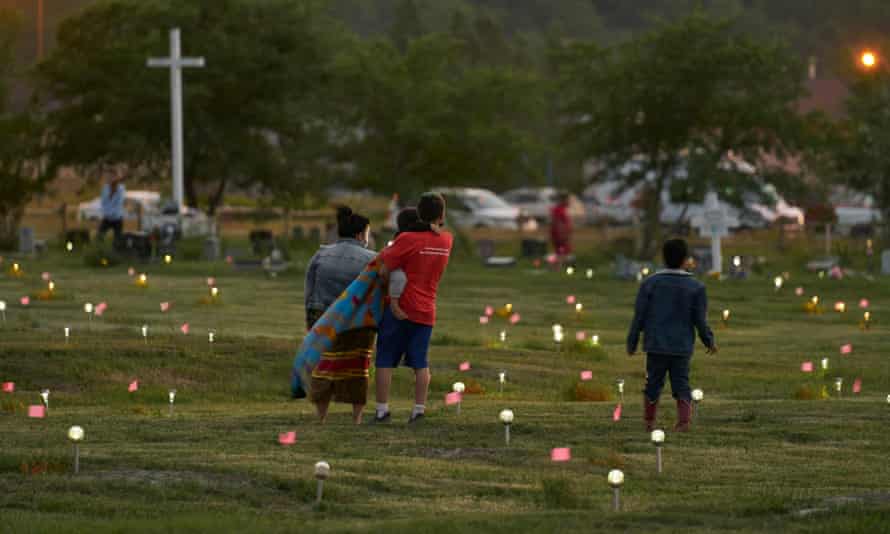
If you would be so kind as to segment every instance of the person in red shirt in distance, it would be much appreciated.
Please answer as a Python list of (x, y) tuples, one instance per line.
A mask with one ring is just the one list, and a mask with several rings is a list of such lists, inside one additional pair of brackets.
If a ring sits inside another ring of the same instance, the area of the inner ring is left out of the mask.
[(560, 193), (556, 204), (551, 210), (551, 226), (550, 230), (552, 243), (554, 248), (554, 252), (560, 260), (572, 254), (571, 237), (573, 228), (571, 219), (568, 212), (569, 206), (569, 199), (568, 195), (564, 193)]
[(438, 285), (447, 266), (453, 243), (452, 235), (442, 230), (445, 214), (445, 202), (443, 197), (436, 193), (425, 193), (419, 200), (417, 210), (421, 223), (429, 226), (426, 231), (401, 233), (392, 244), (381, 252), (380, 257), (384, 264), (383, 276), (388, 277), (391, 271), (402, 269), (407, 277), (407, 283), (395, 307), (386, 306), (379, 328), (376, 359), (376, 395), (377, 403), (375, 422), (380, 423), (386, 422), (391, 418), (388, 403), (393, 370), (402, 364), (415, 370), (415, 404), (408, 423), (420, 422), (424, 415), (430, 380), (430, 374), (427, 356), (433, 327), (436, 319), (436, 301)]

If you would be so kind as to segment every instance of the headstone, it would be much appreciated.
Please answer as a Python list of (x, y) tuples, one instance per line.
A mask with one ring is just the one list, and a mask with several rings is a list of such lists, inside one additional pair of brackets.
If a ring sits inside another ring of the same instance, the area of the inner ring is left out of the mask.
[(495, 253), (495, 242), (492, 240), (484, 239), (479, 241), (478, 240), (478, 244), (479, 256), (484, 260), (491, 258)]
[(890, 275), (890, 249), (882, 251), (881, 260), (881, 273), (884, 275)]
[(540, 258), (546, 256), (547, 252), (547, 244), (544, 240), (530, 239), (523, 239), (521, 242), (521, 256), (524, 258)]
[(253, 230), (249, 233), (249, 239), (251, 246), (254, 255), (264, 257), (270, 254), (275, 249), (274, 237), (271, 231), (263, 229), (259, 229)]
[(205, 261), (217, 261), (220, 259), (221, 251), (221, 243), (219, 238), (215, 236), (212, 236), (205, 239), (203, 251), (203, 257)]
[(35, 241), (33, 228), (27, 227), (21, 227), (19, 230), (19, 237), (18, 241), (19, 247), (19, 252), (23, 254), (33, 254), (35, 250)]
[(114, 243), (114, 250), (122, 256), (143, 261), (147, 261), (151, 258), (152, 250), (152, 246), (150, 238), (148, 234), (143, 232), (129, 232), (121, 235)]

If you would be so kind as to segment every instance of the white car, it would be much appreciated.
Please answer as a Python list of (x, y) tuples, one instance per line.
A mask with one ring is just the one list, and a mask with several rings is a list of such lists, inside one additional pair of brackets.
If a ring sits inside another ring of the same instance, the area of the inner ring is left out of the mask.
[(838, 231), (843, 234), (849, 234), (855, 227), (876, 225), (881, 223), (883, 219), (880, 210), (874, 207), (874, 196), (842, 187), (837, 187), (832, 190), (830, 201), (833, 206), (837, 220)]
[[(125, 196), (124, 207), (126, 220), (137, 220), (139, 211), (146, 213), (158, 211), (160, 203), (160, 194), (156, 192), (136, 190), (137, 191), (127, 191)], [(101, 201), (101, 197), (97, 197), (91, 201), (80, 203), (78, 207), (78, 215), (80, 220), (85, 221), (97, 221), (102, 218)]]
[[(503, 193), (500, 197), (518, 208), (523, 215), (533, 218), (541, 224), (548, 224), (550, 220), (550, 213), (552, 208), (556, 203), (560, 195), (566, 193), (551, 187), (541, 187), (537, 188), (520, 188)], [(586, 219), (585, 205), (574, 195), (569, 194), (569, 215), (573, 220), (582, 221)]]
[(459, 228), (493, 228), (513, 230), (517, 230), (520, 211), (517, 207), (511, 205), (489, 190), (474, 188), (441, 188), (434, 191), (443, 195), (446, 201), (446, 218)]

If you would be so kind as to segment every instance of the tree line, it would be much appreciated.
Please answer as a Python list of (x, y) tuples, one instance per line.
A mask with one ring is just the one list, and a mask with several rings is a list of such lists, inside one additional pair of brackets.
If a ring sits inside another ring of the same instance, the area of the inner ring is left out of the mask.
[[(754, 165), (784, 192), (801, 188), (803, 172), (819, 169), (821, 179), (847, 181), (876, 194), (882, 207), (890, 205), (884, 172), (886, 150), (875, 150), (880, 132), (888, 81), (882, 73), (857, 74), (848, 119), (836, 124), (819, 115), (801, 117), (796, 108), (804, 93), (805, 63), (788, 42), (751, 32), (744, 16), (720, 17), (700, 6), (655, 24), (650, 31), (610, 41), (552, 30), (536, 44), (521, 32), (509, 32), (491, 12), (461, 8), (444, 11), (436, 31), (428, 29), (422, 1), (394, 0), (386, 33), (362, 36), (333, 15), (337, 6), (313, 0), (217, 0), (213, 3), (172, 0), (107, 0), (91, 5), (60, 24), (53, 53), (27, 72), (35, 93), (27, 110), (3, 109), (0, 114), (0, 233), (11, 238), (24, 205), (62, 167), (72, 167), (94, 180), (113, 169), (135, 180), (166, 184), (169, 164), (169, 81), (165, 72), (145, 67), (146, 57), (167, 55), (167, 29), (182, 27), (184, 54), (206, 56), (207, 66), (185, 72), (186, 203), (214, 212), (231, 189), (262, 192), (281, 206), (298, 207), (315, 203), (331, 185), (410, 194), (435, 186), (478, 185), (499, 190), (518, 185), (549, 183), (578, 190), (584, 182), (583, 163), (596, 162), (594, 180), (610, 178), (610, 169), (635, 159), (638, 169), (623, 178), (627, 187), (643, 184), (648, 245), (656, 241), (663, 191), (692, 202), (712, 188), (738, 203), (745, 192), (758, 190), (754, 178), (721, 163), (730, 153)], [(0, 96), (17, 75), (13, 52), (22, 20), (6, 11), (0, 21)], [(668, 177), (681, 164), (689, 168), (689, 178), (678, 185)], [(596, 9), (621, 9), (608, 2), (594, 2)], [(586, 14), (587, 2), (565, 2)], [(542, 2), (516, 2), (543, 10)]]

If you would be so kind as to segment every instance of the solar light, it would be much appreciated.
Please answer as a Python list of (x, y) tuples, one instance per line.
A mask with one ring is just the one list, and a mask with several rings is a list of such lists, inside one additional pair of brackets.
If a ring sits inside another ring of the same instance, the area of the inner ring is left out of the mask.
[(141, 273), (137, 278), (136, 284), (140, 287), (144, 288), (148, 286), (148, 278), (146, 274), (145, 273)]
[(846, 310), (846, 305), (843, 301), (839, 301), (835, 303), (834, 308), (836, 312), (840, 313), (844, 313)]
[(558, 324), (554, 324), (552, 327), (553, 335), (554, 342), (558, 345), (558, 349), (564, 339), (564, 332), (562, 326)]
[(737, 268), (741, 267), (742, 262), (742, 258), (739, 256), (733, 256), (732, 261), (733, 266)]
[(17, 275), (20, 274), (21, 270), (20, 264), (18, 263), (13, 263), (12, 269), (13, 273)]
[(215, 299), (216, 298), (219, 296), (219, 289), (216, 287), (212, 287), (210, 290), (211, 297)]
[(506, 373), (505, 371), (501, 371), (498, 376), (499, 388), (499, 392), (502, 393), (503, 391), (504, 386), (506, 382)]
[(40, 396), (45, 407), (48, 412), (49, 404), (50, 390), (46, 389), (41, 391)]
[(819, 297), (817, 296), (813, 296), (811, 299), (811, 301), (814, 306), (819, 304)]
[(170, 254), (166, 254), (163, 258), (164, 263), (168, 265), (171, 264), (173, 259), (171, 255)]
[(827, 358), (823, 358), (821, 361), (821, 369), (824, 371), (828, 370), (829, 366), (829, 359)]
[(586, 275), (587, 279), (592, 279), (594, 276), (594, 270), (592, 269), (587, 269), (586, 271)]
[(322, 501), (324, 482), (329, 476), (331, 468), (329, 464), (323, 460), (315, 464), (315, 477), (317, 480), (317, 492), (316, 505), (320, 505)]
[(835, 389), (838, 394), (839, 398), (841, 396), (843, 385), (843, 378), (841, 377), (836, 377), (834, 381)]
[(656, 446), (657, 473), (661, 474), (663, 471), (663, 464), (662, 447), (664, 443), (665, 439), (665, 434), (663, 430), (657, 429), (651, 432), (651, 442)]
[(84, 439), (84, 431), (82, 427), (78, 426), (71, 426), (68, 431), (68, 437), (71, 442), (73, 442), (74, 454), (74, 473), (79, 474), (79, 443)]
[(616, 380), (616, 386), (621, 399), (622, 404), (624, 401), (624, 392), (625, 380), (620, 378)]
[(142, 337), (143, 337), (145, 343), (147, 344), (148, 329), (149, 329), (147, 325), (143, 325), (141, 328)]
[(566, 274), (570, 276), (574, 275), (575, 270), (574, 267), (569, 266), (569, 267), (566, 268)]
[(643, 269), (642, 267), (641, 273), (643, 277), (648, 277), (650, 273), (650, 269), (648, 267), (644, 267)]
[(691, 395), (693, 402), (693, 416), (697, 416), (698, 408), (699, 403), (703, 400), (704, 395), (702, 390), (697, 388), (692, 391)]
[(505, 305), (505, 309), (507, 313), (508, 314), (512, 313), (513, 306), (510, 302)]
[(55, 285), (54, 281), (50, 280), (48, 283), (48, 291), (52, 293), (55, 289)]
[(503, 330), (499, 332), (499, 339), (502, 344), (506, 343), (507, 336), (507, 332), (504, 330)]
[(599, 346), (599, 335), (592, 335), (591, 338), (591, 345), (594, 346)]
[(501, 411), (499, 415), (499, 419), (505, 428), (505, 443), (508, 447), (510, 443), (510, 429), (512, 424), (514, 420), (514, 414), (512, 410), (506, 409)]
[(177, 391), (176, 389), (170, 389), (168, 393), (169, 407), (169, 415), (172, 416), (174, 411), (174, 404)]
[(871, 313), (870, 311), (866, 311), (863, 315), (863, 324), (865, 329), (867, 329), (870, 327)]
[(215, 341), (215, 333), (211, 331), (211, 332), (208, 333), (208, 340), (210, 344), (213, 344)]
[(607, 478), (609, 484), (613, 490), (613, 510), (616, 512), (620, 511), (620, 489), (623, 484), (625, 479), (624, 474), (621, 470), (614, 469), (609, 472)]
[(64, 334), (66, 345), (69, 341), (70, 335), (70, 327), (66, 327), (68, 326), (64, 327)]
[(84, 312), (88, 314), (88, 325), (92, 326), (91, 325), (94, 309), (94, 308), (93, 304), (88, 302), (89, 303), (84, 304)]
[(724, 327), (728, 326), (729, 320), (731, 313), (729, 309), (724, 309), (722, 312), (722, 323)]
[(784, 278), (781, 276), (776, 276), (774, 279), (774, 284), (776, 291), (780, 290), (782, 287), (784, 283)]
[(74, 246), (73, 242), (69, 241), (67, 241), (66, 245), (66, 249), (69, 253), (73, 251), (74, 247)]
[(890, 404), (890, 395), (888, 395), (887, 398), (887, 403)]
[(457, 415), (460, 415), (461, 406), (462, 402), (462, 395), (466, 388), (465, 384), (462, 382), (457, 382), (453, 384), (452, 389), (453, 392), (461, 394), (461, 400), (457, 403), (456, 407), (456, 411)]
[(6, 308), (7, 306), (5, 301), (1, 300), (0, 301), (0, 316), (2, 316), (2, 320), (5, 325), (6, 322)]

